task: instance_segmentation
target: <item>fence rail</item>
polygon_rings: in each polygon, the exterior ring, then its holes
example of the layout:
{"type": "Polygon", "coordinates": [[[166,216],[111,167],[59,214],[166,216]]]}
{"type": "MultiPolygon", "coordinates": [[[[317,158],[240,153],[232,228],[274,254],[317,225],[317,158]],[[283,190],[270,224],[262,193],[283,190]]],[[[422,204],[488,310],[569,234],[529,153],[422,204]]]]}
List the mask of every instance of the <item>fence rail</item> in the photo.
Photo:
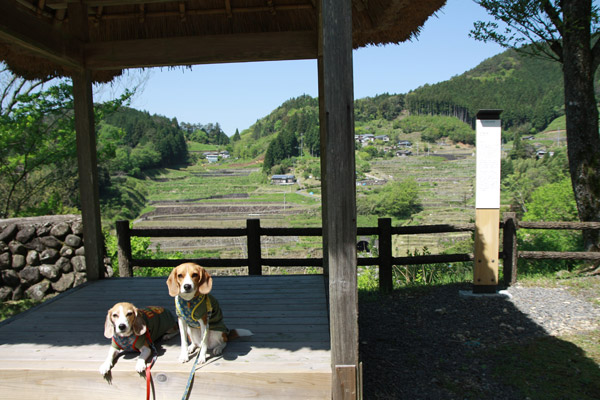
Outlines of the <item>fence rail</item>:
{"type": "MultiPolygon", "coordinates": [[[[133,276],[133,266],[144,267],[168,267],[175,266],[183,262],[194,262],[209,267],[237,267],[248,266],[249,275],[261,275],[262,266],[288,267],[295,266],[323,267],[323,258],[263,258],[261,254],[261,236],[322,236],[322,228],[261,228],[259,219],[248,219],[246,228],[130,228],[129,221],[117,221],[118,255],[120,276],[133,276]],[[133,259],[131,251],[131,237],[243,237],[247,238],[247,258],[216,259],[212,258],[188,259],[133,259]]],[[[379,256],[370,258],[360,257],[356,260],[359,266],[377,265],[379,269],[379,283],[381,292],[390,292],[393,287],[392,271],[394,265],[414,265],[473,261],[473,253],[444,254],[397,257],[393,256],[392,236],[397,235],[426,234],[460,232],[474,232],[476,224],[464,224],[458,225],[448,224],[392,227],[390,218],[379,218],[377,227],[357,227],[357,236],[379,236],[379,256]]],[[[572,260],[600,260],[600,252],[568,252],[518,251],[516,237],[516,233],[519,228],[534,229],[568,229],[575,230],[600,229],[600,222],[532,222],[518,221],[515,213],[505,213],[500,225],[503,230],[503,243],[499,258],[503,260],[504,282],[507,286],[516,282],[518,259],[549,259],[572,260]]]]}

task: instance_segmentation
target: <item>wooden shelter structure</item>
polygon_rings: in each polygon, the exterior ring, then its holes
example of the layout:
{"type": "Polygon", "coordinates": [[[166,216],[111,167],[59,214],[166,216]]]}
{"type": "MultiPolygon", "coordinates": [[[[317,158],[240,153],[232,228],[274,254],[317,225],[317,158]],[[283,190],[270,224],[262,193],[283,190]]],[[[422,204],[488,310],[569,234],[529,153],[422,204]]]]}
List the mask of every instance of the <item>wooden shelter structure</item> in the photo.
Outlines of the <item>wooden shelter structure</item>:
{"type": "Polygon", "coordinates": [[[358,324],[357,320],[355,175],[352,49],[371,44],[377,45],[403,42],[415,35],[428,17],[445,4],[445,0],[1,0],[0,5],[0,58],[18,75],[30,79],[69,75],[73,79],[79,175],[88,280],[102,278],[103,241],[99,208],[92,89],[92,82],[107,82],[128,68],[216,63],[308,59],[317,59],[320,109],[323,232],[325,269],[328,276],[332,375],[332,397],[338,399],[356,397],[356,379],[358,368],[358,324]]]}

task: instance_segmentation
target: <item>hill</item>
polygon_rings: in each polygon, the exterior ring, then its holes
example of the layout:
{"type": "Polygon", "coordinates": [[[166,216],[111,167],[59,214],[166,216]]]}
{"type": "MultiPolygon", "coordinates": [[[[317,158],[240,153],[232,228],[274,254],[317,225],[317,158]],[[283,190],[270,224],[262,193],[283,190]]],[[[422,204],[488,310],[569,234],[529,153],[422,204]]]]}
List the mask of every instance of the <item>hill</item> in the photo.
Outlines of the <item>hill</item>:
{"type": "MultiPolygon", "coordinates": [[[[355,134],[372,133],[376,135],[388,135],[393,140],[398,139],[402,133],[409,134],[399,122],[409,115],[433,115],[454,117],[473,127],[477,110],[488,108],[503,109],[502,119],[505,130],[534,134],[543,130],[554,120],[564,114],[562,72],[559,64],[548,60],[525,56],[513,50],[508,50],[484,61],[474,68],[449,80],[431,85],[425,85],[405,94],[384,94],[355,100],[355,134]]],[[[303,150],[318,156],[318,99],[303,95],[285,102],[271,113],[260,119],[241,134],[241,139],[234,147],[234,155],[241,158],[253,158],[265,154],[271,142],[279,135],[294,133],[303,150]]]]}
{"type": "Polygon", "coordinates": [[[542,130],[554,119],[563,113],[563,105],[564,101],[562,72],[559,64],[549,60],[522,55],[514,50],[508,50],[484,61],[476,67],[447,81],[432,85],[426,85],[408,93],[405,98],[406,110],[413,114],[434,114],[455,116],[466,122],[472,122],[478,110],[488,108],[503,109],[502,120],[505,129],[525,125],[536,131],[542,130]]]}

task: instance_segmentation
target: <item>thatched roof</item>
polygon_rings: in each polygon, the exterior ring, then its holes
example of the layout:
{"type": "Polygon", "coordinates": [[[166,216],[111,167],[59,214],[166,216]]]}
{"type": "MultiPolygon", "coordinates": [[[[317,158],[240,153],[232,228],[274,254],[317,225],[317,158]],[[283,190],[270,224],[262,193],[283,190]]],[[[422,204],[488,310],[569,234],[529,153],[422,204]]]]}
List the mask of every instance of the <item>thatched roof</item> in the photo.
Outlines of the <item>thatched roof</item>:
{"type": "MultiPolygon", "coordinates": [[[[69,75],[72,69],[84,64],[94,71],[94,80],[109,80],[123,68],[144,66],[197,64],[201,63],[316,58],[318,17],[317,0],[0,0],[0,60],[5,61],[16,74],[31,78],[53,75],[69,75]]],[[[378,45],[406,41],[416,34],[427,18],[445,4],[445,0],[353,0],[353,47],[357,48],[371,44],[378,45]]]]}

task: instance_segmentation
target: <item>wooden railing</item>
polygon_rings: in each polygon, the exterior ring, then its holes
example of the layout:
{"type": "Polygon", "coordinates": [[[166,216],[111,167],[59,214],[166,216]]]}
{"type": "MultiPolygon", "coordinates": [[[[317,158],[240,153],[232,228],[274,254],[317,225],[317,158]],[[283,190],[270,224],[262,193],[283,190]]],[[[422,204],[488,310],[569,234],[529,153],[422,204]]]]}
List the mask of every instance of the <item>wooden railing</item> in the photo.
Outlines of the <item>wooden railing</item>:
{"type": "Polygon", "coordinates": [[[506,284],[511,284],[517,281],[517,264],[518,259],[532,259],[579,260],[600,261],[600,252],[562,252],[540,251],[519,251],[517,247],[516,233],[518,228],[525,229],[542,229],[565,230],[600,230],[600,222],[538,222],[518,221],[515,213],[508,212],[504,214],[504,219],[501,224],[503,231],[503,258],[504,276],[506,284]]]}
{"type": "MultiPolygon", "coordinates": [[[[277,266],[281,267],[302,266],[323,267],[323,258],[262,258],[260,236],[322,236],[322,228],[272,228],[260,227],[260,219],[247,219],[246,228],[129,228],[129,221],[117,221],[117,227],[119,272],[122,277],[133,276],[133,266],[144,267],[170,267],[185,262],[193,262],[209,267],[234,267],[247,266],[249,275],[261,275],[262,266],[277,266]],[[247,258],[231,258],[225,259],[205,258],[193,259],[189,258],[171,259],[133,259],[131,251],[131,237],[245,237],[247,244],[247,258]]],[[[381,292],[390,292],[393,287],[392,271],[394,265],[412,265],[461,262],[473,261],[473,253],[443,254],[397,257],[393,257],[392,235],[428,234],[458,232],[474,232],[475,224],[452,225],[452,224],[392,227],[390,218],[379,218],[377,227],[357,227],[357,236],[378,236],[379,242],[378,257],[359,257],[357,261],[358,266],[377,265],[379,269],[379,283],[381,292]]],[[[518,221],[515,213],[505,213],[500,225],[503,230],[503,249],[499,254],[499,258],[503,259],[504,284],[509,285],[517,281],[517,259],[547,259],[600,260],[600,252],[552,252],[518,251],[517,247],[516,234],[518,228],[539,229],[600,229],[600,223],[592,222],[585,223],[567,222],[528,222],[518,221]]]]}

